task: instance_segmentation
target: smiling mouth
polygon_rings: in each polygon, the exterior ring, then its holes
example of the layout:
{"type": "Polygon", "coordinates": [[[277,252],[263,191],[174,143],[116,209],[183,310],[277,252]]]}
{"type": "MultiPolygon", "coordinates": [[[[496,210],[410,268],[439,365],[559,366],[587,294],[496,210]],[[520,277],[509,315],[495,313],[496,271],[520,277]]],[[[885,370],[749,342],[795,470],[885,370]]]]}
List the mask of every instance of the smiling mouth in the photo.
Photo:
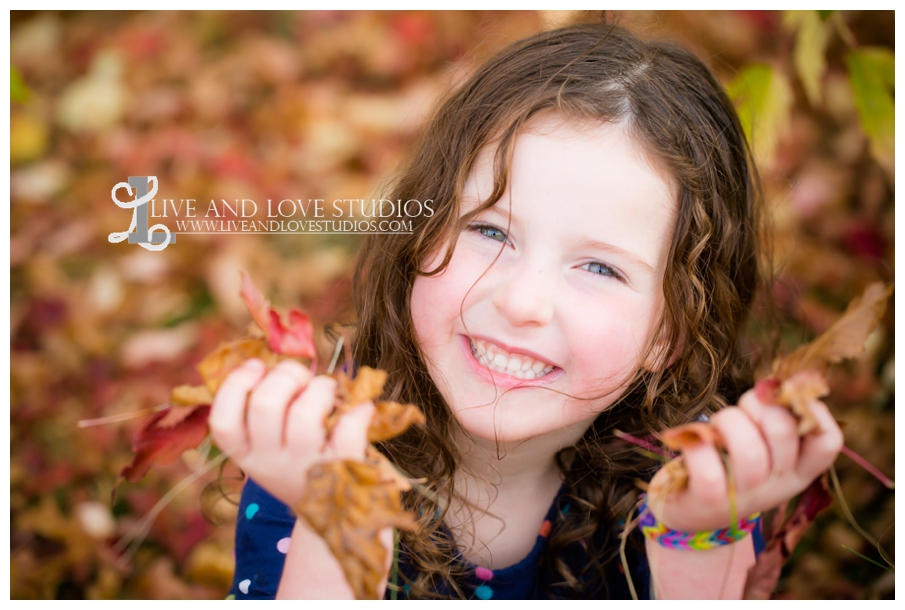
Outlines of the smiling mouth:
{"type": "Polygon", "coordinates": [[[551,373],[556,367],[552,365],[535,359],[525,355],[518,355],[509,353],[495,345],[478,339],[469,338],[472,353],[476,360],[491,371],[526,380],[538,379],[551,373]]]}

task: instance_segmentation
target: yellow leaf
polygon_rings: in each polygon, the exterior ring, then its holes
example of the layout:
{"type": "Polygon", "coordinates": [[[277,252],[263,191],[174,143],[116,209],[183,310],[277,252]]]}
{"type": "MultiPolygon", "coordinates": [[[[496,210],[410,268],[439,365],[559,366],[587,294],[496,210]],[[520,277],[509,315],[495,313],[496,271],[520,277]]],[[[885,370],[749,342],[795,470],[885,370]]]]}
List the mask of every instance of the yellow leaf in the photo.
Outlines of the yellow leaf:
{"type": "Polygon", "coordinates": [[[785,22],[798,30],[793,53],[794,64],[809,101],[814,106],[820,106],[822,102],[822,79],[826,69],[826,49],[830,31],[828,25],[820,16],[817,11],[786,11],[784,18],[785,22]]]}
{"type": "Polygon", "coordinates": [[[876,47],[866,47],[851,51],[846,56],[845,60],[849,70],[850,80],[862,126],[870,142],[871,151],[873,155],[890,176],[894,176],[894,158],[895,136],[894,117],[895,113],[894,100],[894,54],[888,49],[876,47]]]}
{"type": "Polygon", "coordinates": [[[793,98],[792,89],[785,74],[766,64],[751,64],[742,69],[735,79],[727,87],[727,91],[736,105],[740,120],[759,164],[768,164],[772,158],[776,148],[787,130],[793,98]]]}

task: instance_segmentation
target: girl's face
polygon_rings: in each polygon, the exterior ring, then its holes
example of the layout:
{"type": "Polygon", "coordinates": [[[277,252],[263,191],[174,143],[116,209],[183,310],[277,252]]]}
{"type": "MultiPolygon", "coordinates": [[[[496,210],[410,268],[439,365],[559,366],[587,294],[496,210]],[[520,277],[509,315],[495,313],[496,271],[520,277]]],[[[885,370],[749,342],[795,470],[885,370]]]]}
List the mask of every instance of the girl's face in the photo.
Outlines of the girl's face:
{"type": "MultiPolygon", "coordinates": [[[[674,189],[668,177],[654,167],[621,125],[564,121],[553,114],[535,119],[515,144],[508,190],[499,202],[479,215],[459,237],[450,265],[438,276],[416,278],[411,298],[411,311],[416,335],[431,375],[464,430],[481,439],[509,443],[552,434],[566,446],[579,438],[598,414],[617,401],[640,366],[663,305],[662,283],[676,212],[674,189]]],[[[493,191],[492,150],[484,150],[463,191],[462,213],[472,210],[493,191]]],[[[443,247],[424,266],[432,271],[443,258],[443,247]]]]}

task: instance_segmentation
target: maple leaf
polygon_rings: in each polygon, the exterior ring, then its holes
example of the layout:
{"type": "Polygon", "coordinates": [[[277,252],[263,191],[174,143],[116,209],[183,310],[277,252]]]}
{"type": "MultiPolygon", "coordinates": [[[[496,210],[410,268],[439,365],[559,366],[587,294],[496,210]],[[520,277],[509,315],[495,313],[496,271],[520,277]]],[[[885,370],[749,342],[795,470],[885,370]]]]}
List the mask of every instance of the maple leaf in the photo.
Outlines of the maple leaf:
{"type": "MultiPolygon", "coordinates": [[[[382,394],[387,375],[385,371],[364,366],[359,368],[354,379],[350,379],[346,374],[340,371],[334,376],[337,380],[337,407],[325,418],[325,425],[328,435],[332,432],[341,417],[356,406],[365,402],[374,401],[382,394]]],[[[375,412],[368,430],[368,441],[372,443],[390,439],[401,434],[411,425],[416,423],[425,424],[425,417],[416,405],[382,401],[375,403],[375,412]]]]}
{"type": "Polygon", "coordinates": [[[387,476],[385,469],[377,460],[343,460],[314,465],[308,473],[305,497],[294,507],[295,512],[304,518],[314,531],[322,537],[338,560],[357,599],[378,599],[378,587],[387,570],[387,551],[379,537],[379,532],[388,526],[413,531],[416,527],[415,516],[402,509],[399,486],[396,480],[387,476]]]}
{"type": "Polygon", "coordinates": [[[308,315],[300,310],[293,308],[288,312],[288,326],[284,325],[280,313],[275,310],[254,284],[247,273],[243,271],[242,276],[241,296],[246,304],[253,319],[264,332],[270,349],[276,354],[311,359],[316,359],[316,353],[313,337],[313,326],[308,315]]]}
{"type": "Polygon", "coordinates": [[[164,465],[175,462],[184,451],[198,446],[208,434],[207,420],[211,405],[200,405],[193,407],[171,407],[163,410],[156,414],[137,431],[133,438],[132,447],[134,454],[132,462],[121,470],[120,477],[130,482],[139,482],[153,465],[158,464],[164,465]]]}

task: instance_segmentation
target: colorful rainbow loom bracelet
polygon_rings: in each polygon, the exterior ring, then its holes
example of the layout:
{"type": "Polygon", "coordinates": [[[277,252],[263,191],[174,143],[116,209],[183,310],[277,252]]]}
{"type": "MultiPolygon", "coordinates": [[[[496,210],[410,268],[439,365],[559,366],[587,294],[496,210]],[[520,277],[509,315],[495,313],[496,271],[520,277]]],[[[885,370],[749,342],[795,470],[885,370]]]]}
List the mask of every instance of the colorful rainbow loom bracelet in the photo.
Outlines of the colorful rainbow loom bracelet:
{"type": "Polygon", "coordinates": [[[657,521],[649,509],[645,498],[638,510],[641,517],[640,526],[644,535],[665,547],[686,550],[705,550],[730,544],[739,540],[758,526],[760,519],[760,513],[756,513],[724,529],[696,532],[684,532],[669,529],[657,521]]]}

